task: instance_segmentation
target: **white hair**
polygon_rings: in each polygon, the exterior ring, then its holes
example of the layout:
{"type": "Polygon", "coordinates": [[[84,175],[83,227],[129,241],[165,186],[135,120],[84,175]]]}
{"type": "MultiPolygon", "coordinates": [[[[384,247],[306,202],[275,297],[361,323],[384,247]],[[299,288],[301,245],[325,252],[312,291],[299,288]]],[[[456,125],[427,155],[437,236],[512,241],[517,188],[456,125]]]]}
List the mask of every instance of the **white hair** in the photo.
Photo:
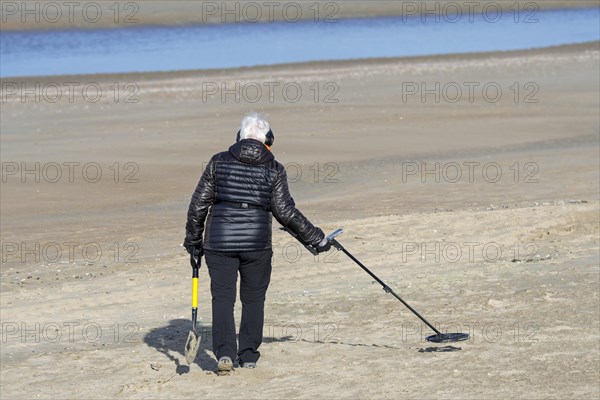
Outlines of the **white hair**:
{"type": "Polygon", "coordinates": [[[266,134],[269,132],[270,128],[269,124],[262,116],[255,112],[251,112],[245,116],[241,123],[240,130],[240,139],[255,139],[265,143],[266,139],[266,134]]]}

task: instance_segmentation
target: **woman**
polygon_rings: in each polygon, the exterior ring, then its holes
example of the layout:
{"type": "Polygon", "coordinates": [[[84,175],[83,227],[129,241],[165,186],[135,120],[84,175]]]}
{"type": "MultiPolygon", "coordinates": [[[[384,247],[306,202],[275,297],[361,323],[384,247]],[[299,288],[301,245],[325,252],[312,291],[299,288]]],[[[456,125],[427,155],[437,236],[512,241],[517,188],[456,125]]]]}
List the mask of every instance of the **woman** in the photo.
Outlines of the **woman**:
{"type": "Polygon", "coordinates": [[[304,242],[316,248],[318,252],[328,251],[331,247],[321,229],[313,225],[297,208],[289,192],[286,172],[282,164],[276,161],[270,149],[275,139],[267,121],[255,113],[251,113],[242,120],[236,143],[226,151],[214,155],[207,166],[192,197],[188,212],[184,247],[198,260],[204,254],[211,279],[213,351],[218,361],[218,370],[231,371],[236,356],[241,367],[255,368],[260,355],[258,349],[262,342],[265,295],[270,281],[272,252],[272,215],[282,225],[295,233],[304,242]],[[242,315],[239,334],[239,350],[237,345],[233,310],[236,297],[236,285],[238,272],[240,276],[240,296],[242,303],[242,315]]]}

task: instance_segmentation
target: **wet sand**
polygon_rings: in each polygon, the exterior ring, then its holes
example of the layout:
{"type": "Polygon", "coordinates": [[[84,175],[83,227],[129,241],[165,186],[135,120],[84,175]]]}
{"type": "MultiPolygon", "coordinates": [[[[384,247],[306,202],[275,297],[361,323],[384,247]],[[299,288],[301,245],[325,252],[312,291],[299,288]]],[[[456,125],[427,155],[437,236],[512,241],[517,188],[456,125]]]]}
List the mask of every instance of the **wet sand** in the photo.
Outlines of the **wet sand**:
{"type": "MultiPolygon", "coordinates": [[[[531,51],[402,59],[316,63],[235,70],[29,79],[17,84],[40,85],[39,98],[4,92],[1,113],[3,179],[1,194],[1,235],[2,398],[166,398],[243,396],[250,398],[597,398],[600,358],[599,255],[599,47],[594,43],[531,51]],[[288,168],[292,192],[300,208],[327,232],[342,226],[347,232],[338,240],[441,330],[471,332],[472,340],[445,347],[423,341],[429,330],[339,251],[316,260],[279,230],[275,234],[274,272],[266,306],[265,341],[258,370],[237,370],[229,377],[217,377],[207,332],[195,364],[187,369],[182,352],[189,325],[189,265],[181,244],[188,202],[202,169],[202,163],[231,144],[243,113],[252,109],[266,113],[277,136],[273,152],[288,168]],[[94,103],[75,90],[72,103],[64,93],[65,82],[100,86],[103,96],[94,103]],[[303,89],[299,99],[278,89],[286,86],[303,89]],[[62,98],[51,103],[53,83],[63,88],[62,98]],[[214,93],[215,85],[238,94],[214,93]],[[273,97],[266,96],[269,81],[274,84],[273,97]],[[264,91],[254,103],[256,84],[264,91]]],[[[204,330],[210,331],[210,299],[206,267],[201,270],[200,313],[204,330]]]]}

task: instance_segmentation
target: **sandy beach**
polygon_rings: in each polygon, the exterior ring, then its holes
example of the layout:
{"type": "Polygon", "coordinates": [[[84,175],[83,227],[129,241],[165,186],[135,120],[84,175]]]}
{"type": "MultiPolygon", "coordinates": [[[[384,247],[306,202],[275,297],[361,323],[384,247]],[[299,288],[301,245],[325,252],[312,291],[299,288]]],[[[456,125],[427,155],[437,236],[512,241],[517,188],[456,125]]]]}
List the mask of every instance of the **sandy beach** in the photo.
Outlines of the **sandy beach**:
{"type": "Polygon", "coordinates": [[[163,25],[167,26],[193,24],[288,22],[308,21],[334,23],[341,19],[354,18],[396,16],[446,19],[453,22],[483,14],[491,20],[496,19],[498,13],[513,17],[517,21],[533,21],[540,10],[591,7],[599,7],[600,0],[549,0],[516,2],[512,0],[445,1],[433,0],[402,1],[396,0],[282,0],[274,1],[250,0],[220,1],[169,0],[167,7],[164,2],[149,0],[129,1],[131,0],[58,2],[53,0],[29,0],[25,1],[3,1],[1,8],[2,14],[0,30],[45,30],[110,28],[163,25]]]}
{"type": "Polygon", "coordinates": [[[239,396],[242,387],[246,398],[293,399],[297,398],[592,399],[600,397],[600,280],[599,235],[600,199],[599,42],[518,52],[315,63],[216,71],[38,78],[2,80],[1,145],[2,172],[1,209],[2,262],[0,270],[2,398],[219,398],[239,396]],[[274,155],[287,167],[291,190],[300,209],[324,230],[346,229],[339,241],[441,330],[469,332],[471,340],[446,346],[425,342],[429,329],[339,251],[316,259],[280,230],[274,233],[274,272],[267,297],[265,336],[259,368],[216,377],[210,337],[210,297],[206,267],[200,270],[200,314],[204,331],[202,347],[195,364],[187,368],[182,352],[189,327],[190,267],[182,243],[188,201],[207,160],[233,143],[241,117],[250,109],[266,113],[275,133],[274,155]]]}

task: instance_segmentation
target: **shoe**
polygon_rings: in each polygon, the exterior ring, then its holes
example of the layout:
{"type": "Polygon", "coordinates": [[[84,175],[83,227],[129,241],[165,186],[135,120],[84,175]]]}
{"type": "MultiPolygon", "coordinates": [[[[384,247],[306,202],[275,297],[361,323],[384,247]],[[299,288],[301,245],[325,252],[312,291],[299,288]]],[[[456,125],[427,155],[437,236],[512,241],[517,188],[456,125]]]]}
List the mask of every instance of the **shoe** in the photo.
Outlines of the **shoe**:
{"type": "Polygon", "coordinates": [[[256,362],[246,362],[242,364],[241,363],[242,368],[248,368],[252,369],[256,368],[256,362]]]}
{"type": "Polygon", "coordinates": [[[218,371],[223,372],[231,371],[233,368],[233,363],[230,357],[226,356],[224,356],[219,359],[218,364],[218,371]]]}

